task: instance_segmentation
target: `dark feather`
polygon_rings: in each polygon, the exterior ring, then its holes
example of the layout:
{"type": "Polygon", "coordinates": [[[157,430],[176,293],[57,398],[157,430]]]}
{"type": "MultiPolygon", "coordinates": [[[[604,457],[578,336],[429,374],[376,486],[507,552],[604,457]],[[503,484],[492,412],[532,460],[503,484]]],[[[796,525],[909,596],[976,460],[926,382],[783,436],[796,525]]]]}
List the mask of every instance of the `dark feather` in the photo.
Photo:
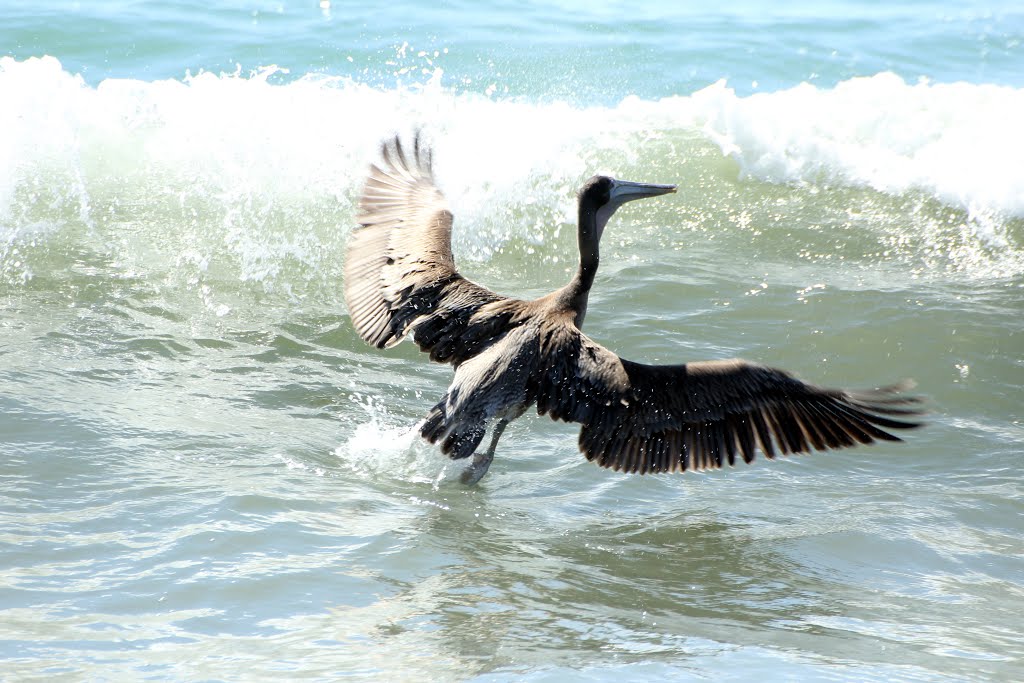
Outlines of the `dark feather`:
{"type": "Polygon", "coordinates": [[[783,371],[738,360],[705,362],[670,366],[652,366],[624,360],[589,339],[569,323],[552,324],[542,348],[542,376],[534,380],[538,412],[556,419],[581,423],[580,447],[586,456],[603,466],[630,472],[660,472],[677,470],[719,468],[754,459],[756,446],[770,459],[779,451],[790,454],[832,449],[881,440],[900,440],[886,430],[916,428],[920,423],[905,418],[920,415],[915,397],[901,394],[902,386],[856,392],[822,388],[802,382],[783,371]]]}

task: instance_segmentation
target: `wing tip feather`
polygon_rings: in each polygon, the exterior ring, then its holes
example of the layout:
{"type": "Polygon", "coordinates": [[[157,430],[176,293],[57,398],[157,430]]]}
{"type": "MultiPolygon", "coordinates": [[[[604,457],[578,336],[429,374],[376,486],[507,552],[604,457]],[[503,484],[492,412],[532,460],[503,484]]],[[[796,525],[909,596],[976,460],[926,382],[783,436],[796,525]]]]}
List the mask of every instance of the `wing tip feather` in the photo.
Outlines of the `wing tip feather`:
{"type": "MultiPolygon", "coordinates": [[[[582,425],[578,446],[588,460],[617,471],[644,473],[700,471],[753,462],[759,450],[768,461],[784,456],[844,449],[881,442],[903,443],[903,439],[890,431],[916,429],[925,425],[925,420],[913,419],[926,413],[922,406],[926,398],[905,394],[917,384],[909,379],[869,390],[849,391],[812,387],[779,370],[779,375],[788,378],[788,391],[769,399],[766,395],[736,412],[726,411],[716,418],[692,421],[683,420],[674,426],[650,431],[643,421],[630,420],[643,434],[619,434],[619,427],[611,431],[603,424],[612,420],[592,418],[582,425]]],[[[723,365],[710,368],[703,376],[728,369],[723,365]]],[[[627,419],[619,415],[620,424],[627,419]]]]}

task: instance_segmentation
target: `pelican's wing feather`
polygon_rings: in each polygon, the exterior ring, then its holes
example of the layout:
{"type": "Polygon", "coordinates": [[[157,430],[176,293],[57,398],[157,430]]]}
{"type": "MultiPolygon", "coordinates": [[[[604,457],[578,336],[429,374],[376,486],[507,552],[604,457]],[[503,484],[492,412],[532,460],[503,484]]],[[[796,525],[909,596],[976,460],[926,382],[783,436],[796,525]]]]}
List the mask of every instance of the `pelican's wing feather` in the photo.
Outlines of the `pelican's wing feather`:
{"type": "Polygon", "coordinates": [[[414,341],[436,361],[458,363],[473,355],[501,326],[508,299],[462,277],[456,270],[451,248],[452,213],[434,181],[430,152],[416,135],[411,149],[405,148],[398,136],[382,144],[381,163],[372,165],[359,202],[357,220],[361,226],[353,230],[348,242],[344,271],[344,298],[356,331],[366,342],[379,348],[392,347],[411,331],[414,341]]]}
{"type": "Polygon", "coordinates": [[[698,470],[753,460],[758,449],[768,456],[841,448],[882,440],[899,441],[889,430],[913,428],[921,424],[911,418],[921,415],[919,398],[902,393],[913,384],[906,383],[865,391],[830,389],[807,384],[784,371],[739,360],[697,362],[678,365],[648,365],[625,360],[590,339],[570,324],[551,326],[540,339],[540,370],[533,386],[539,412],[553,418],[582,424],[579,446],[588,459],[604,467],[635,473],[698,470]]]}

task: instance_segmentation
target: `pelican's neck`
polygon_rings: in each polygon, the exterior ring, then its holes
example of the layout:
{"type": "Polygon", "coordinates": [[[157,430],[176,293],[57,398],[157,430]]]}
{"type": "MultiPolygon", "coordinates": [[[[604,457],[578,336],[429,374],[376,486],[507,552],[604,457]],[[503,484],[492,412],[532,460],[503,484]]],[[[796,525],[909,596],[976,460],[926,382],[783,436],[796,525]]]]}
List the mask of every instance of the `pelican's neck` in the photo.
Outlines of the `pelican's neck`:
{"type": "Polygon", "coordinates": [[[581,329],[586,313],[589,295],[599,264],[599,242],[601,229],[597,210],[580,202],[578,223],[578,243],[580,255],[577,271],[565,290],[567,306],[575,313],[575,325],[581,329]]]}

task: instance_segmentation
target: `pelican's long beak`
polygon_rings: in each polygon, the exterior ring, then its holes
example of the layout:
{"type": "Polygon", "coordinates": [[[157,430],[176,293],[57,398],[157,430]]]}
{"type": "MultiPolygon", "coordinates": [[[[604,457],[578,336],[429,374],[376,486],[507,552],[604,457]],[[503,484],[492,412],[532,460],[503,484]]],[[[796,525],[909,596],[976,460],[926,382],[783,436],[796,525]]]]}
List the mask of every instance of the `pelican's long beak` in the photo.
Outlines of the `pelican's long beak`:
{"type": "Polygon", "coordinates": [[[663,184],[641,183],[619,180],[614,180],[610,195],[611,203],[618,205],[633,200],[676,192],[677,186],[672,184],[663,184]]]}

